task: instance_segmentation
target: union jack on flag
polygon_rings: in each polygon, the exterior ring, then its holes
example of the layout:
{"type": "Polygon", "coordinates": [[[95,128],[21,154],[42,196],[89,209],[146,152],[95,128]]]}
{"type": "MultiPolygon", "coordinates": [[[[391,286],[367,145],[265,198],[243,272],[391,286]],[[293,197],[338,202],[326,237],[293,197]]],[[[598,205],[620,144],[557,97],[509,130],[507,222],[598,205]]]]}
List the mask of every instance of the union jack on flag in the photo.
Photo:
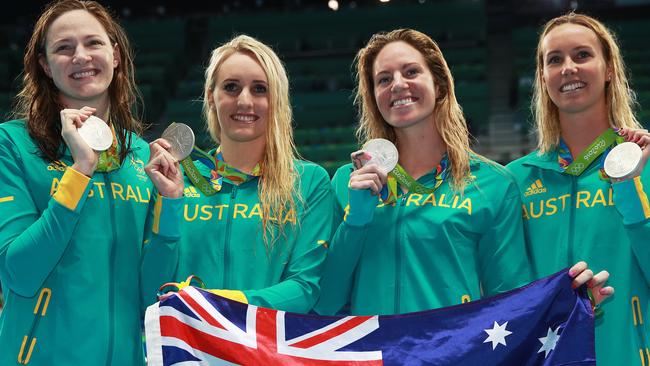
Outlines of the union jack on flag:
{"type": "Polygon", "coordinates": [[[441,309],[391,316],[358,316],[336,317],[296,314],[239,303],[193,287],[188,287],[147,309],[145,319],[148,365],[363,365],[559,365],[564,364],[595,365],[593,313],[584,289],[577,292],[571,289],[571,280],[565,270],[518,289],[487,299],[441,309]]]}

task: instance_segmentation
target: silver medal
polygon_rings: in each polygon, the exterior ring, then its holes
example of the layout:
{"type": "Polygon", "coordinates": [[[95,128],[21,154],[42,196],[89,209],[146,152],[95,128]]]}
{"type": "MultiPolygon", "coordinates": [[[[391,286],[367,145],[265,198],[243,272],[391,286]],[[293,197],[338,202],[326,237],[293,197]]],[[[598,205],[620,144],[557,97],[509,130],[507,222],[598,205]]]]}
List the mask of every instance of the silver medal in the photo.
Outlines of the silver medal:
{"type": "Polygon", "coordinates": [[[113,144],[113,136],[111,128],[102,120],[95,116],[90,116],[78,130],[79,133],[83,140],[95,151],[105,151],[113,144]]]}
{"type": "Polygon", "coordinates": [[[392,142],[388,140],[380,138],[376,138],[368,141],[362,148],[372,157],[364,165],[371,163],[375,164],[387,173],[392,171],[398,163],[398,150],[392,142]]]}
{"type": "Polygon", "coordinates": [[[623,142],[613,148],[605,158],[604,167],[605,172],[609,177],[617,179],[625,179],[636,175],[638,169],[642,158],[642,150],[636,143],[628,142],[623,142]]]}
{"type": "Polygon", "coordinates": [[[195,143],[195,137],[192,129],[187,124],[172,122],[164,131],[161,137],[168,141],[172,145],[171,150],[172,156],[179,161],[183,160],[190,155],[195,143]]]}

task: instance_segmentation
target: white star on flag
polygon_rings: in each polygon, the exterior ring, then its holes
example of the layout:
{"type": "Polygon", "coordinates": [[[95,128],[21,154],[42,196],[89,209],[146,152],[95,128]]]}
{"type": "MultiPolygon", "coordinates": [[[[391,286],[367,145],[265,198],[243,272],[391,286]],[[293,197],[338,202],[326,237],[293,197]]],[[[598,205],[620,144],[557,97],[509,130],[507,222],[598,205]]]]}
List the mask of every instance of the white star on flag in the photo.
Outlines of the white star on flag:
{"type": "Polygon", "coordinates": [[[507,321],[502,325],[500,325],[495,321],[492,329],[486,329],[484,330],[488,335],[487,339],[482,343],[492,342],[493,351],[499,343],[506,346],[505,337],[513,333],[505,329],[508,323],[507,321]]]}
{"type": "Polygon", "coordinates": [[[545,352],[545,358],[547,357],[549,352],[555,348],[556,344],[559,339],[559,335],[557,333],[559,329],[559,325],[554,332],[550,327],[547,332],[547,336],[545,337],[538,338],[541,343],[542,343],[542,347],[539,349],[538,353],[545,352]]]}

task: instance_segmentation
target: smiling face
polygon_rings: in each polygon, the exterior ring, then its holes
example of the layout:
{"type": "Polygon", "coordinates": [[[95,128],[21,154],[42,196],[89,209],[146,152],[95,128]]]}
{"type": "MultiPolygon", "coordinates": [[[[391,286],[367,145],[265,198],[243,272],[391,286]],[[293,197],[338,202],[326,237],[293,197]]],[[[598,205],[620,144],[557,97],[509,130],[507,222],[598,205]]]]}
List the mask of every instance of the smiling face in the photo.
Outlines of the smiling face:
{"type": "Polygon", "coordinates": [[[118,67],[119,51],[116,45],[112,45],[106,31],[95,17],[85,10],[73,10],[63,14],[53,21],[46,34],[45,43],[45,54],[40,57],[39,61],[44,71],[53,81],[60,92],[60,101],[68,108],[80,108],[85,105],[91,106],[106,102],[108,98],[108,89],[113,79],[114,69],[118,67]]]}
{"type": "Polygon", "coordinates": [[[402,129],[420,126],[432,121],[436,100],[436,90],[433,77],[422,54],[416,49],[404,41],[395,41],[387,44],[377,55],[372,68],[375,101],[380,112],[385,121],[396,129],[402,129]]]}
{"type": "Polygon", "coordinates": [[[235,52],[224,60],[216,72],[215,84],[209,95],[216,110],[221,131],[220,136],[220,142],[249,142],[258,141],[265,144],[265,135],[268,121],[269,107],[269,87],[266,74],[258,61],[247,53],[235,52]]]}
{"type": "Polygon", "coordinates": [[[580,25],[567,23],[554,28],[543,38],[542,45],[543,67],[542,72],[544,85],[550,98],[557,107],[560,116],[606,109],[605,88],[609,72],[600,42],[596,35],[592,30],[580,25]]]}

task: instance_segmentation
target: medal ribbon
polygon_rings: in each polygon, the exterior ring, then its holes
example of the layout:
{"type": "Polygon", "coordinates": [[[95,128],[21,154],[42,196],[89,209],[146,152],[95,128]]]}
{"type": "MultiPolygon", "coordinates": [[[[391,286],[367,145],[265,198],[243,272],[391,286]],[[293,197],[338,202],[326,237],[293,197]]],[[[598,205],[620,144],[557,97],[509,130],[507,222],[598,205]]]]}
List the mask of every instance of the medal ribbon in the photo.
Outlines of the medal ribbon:
{"type": "Polygon", "coordinates": [[[121,164],[120,162],[116,134],[114,128],[111,123],[111,129],[113,137],[113,142],[107,150],[100,153],[97,168],[94,170],[97,172],[110,172],[119,168],[121,164]]]}
{"type": "Polygon", "coordinates": [[[205,289],[205,285],[203,281],[199,277],[194,275],[190,275],[186,280],[179,283],[172,282],[166,283],[161,286],[158,291],[158,298],[168,292],[172,291],[177,292],[181,290],[186,287],[191,286],[200,288],[205,289]]]}
{"type": "Polygon", "coordinates": [[[236,185],[249,181],[260,175],[260,167],[259,163],[255,165],[251,174],[243,172],[231,166],[224,162],[220,147],[216,150],[215,158],[194,145],[192,152],[189,157],[185,158],[181,162],[189,179],[201,192],[207,196],[212,196],[221,190],[223,178],[226,178],[236,185]],[[197,160],[207,166],[211,169],[211,177],[209,182],[203,177],[194,164],[193,160],[197,160]]]}
{"type": "Polygon", "coordinates": [[[574,161],[568,148],[562,139],[560,141],[560,145],[558,148],[558,163],[565,173],[575,176],[579,176],[591,163],[613,145],[625,141],[622,137],[617,135],[612,129],[608,129],[595,139],[586,149],[582,151],[574,161]]]}
{"type": "Polygon", "coordinates": [[[447,154],[445,154],[436,169],[435,183],[432,188],[425,186],[414,179],[398,164],[396,166],[388,175],[385,193],[382,189],[382,198],[385,204],[391,204],[395,202],[398,196],[397,183],[407,188],[411,192],[422,194],[428,194],[432,193],[442,185],[448,173],[448,169],[447,168],[449,163],[447,154]]]}

